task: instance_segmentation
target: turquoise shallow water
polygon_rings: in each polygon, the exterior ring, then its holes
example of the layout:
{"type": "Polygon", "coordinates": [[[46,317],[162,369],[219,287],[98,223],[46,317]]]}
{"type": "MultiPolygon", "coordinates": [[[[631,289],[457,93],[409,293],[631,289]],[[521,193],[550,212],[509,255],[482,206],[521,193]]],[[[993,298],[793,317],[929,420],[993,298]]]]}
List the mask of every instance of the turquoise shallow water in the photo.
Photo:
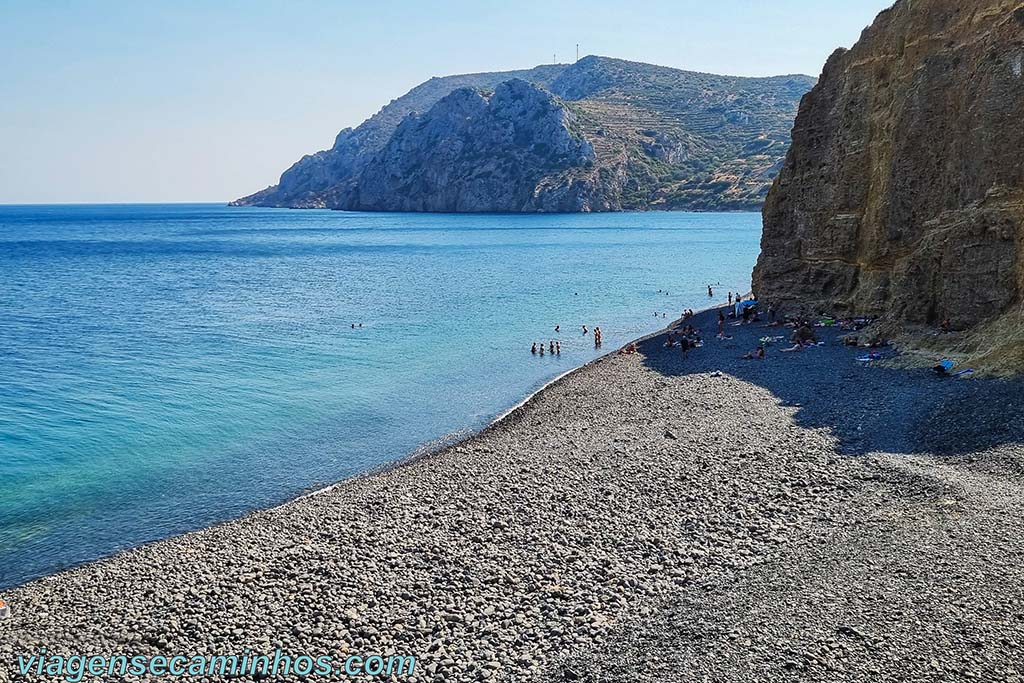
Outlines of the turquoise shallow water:
{"type": "Polygon", "coordinates": [[[424,444],[477,429],[553,377],[599,355],[579,326],[602,327],[606,351],[661,327],[684,308],[707,306],[706,282],[721,282],[720,292],[747,288],[760,237],[760,217],[754,214],[416,215],[230,208],[212,205],[0,206],[0,588],[131,546],[204,526],[409,455],[424,444]],[[532,341],[561,339],[561,357],[530,355],[532,341]]]}

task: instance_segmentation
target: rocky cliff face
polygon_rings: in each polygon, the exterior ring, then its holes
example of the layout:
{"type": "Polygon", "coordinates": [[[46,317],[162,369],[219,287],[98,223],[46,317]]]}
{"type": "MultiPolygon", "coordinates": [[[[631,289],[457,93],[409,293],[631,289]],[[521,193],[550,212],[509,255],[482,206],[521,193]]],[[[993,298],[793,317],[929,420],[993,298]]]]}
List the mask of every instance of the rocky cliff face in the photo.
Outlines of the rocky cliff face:
{"type": "Polygon", "coordinates": [[[884,314],[903,320],[933,324],[948,317],[957,325],[970,325],[1018,307],[1024,288],[1024,4],[1019,0],[901,0],[880,16],[850,51],[838,50],[828,61],[817,85],[802,101],[793,132],[792,145],[765,205],[762,252],[753,276],[757,296],[780,304],[863,314],[884,314]]]}
{"type": "Polygon", "coordinates": [[[575,116],[545,91],[518,78],[498,85],[493,94],[485,94],[473,89],[460,89],[443,98],[422,116],[411,116],[402,122],[379,156],[358,175],[339,203],[354,210],[456,212],[579,211],[584,200],[575,189],[572,170],[594,162],[594,149],[573,126],[575,116]]]}
{"type": "Polygon", "coordinates": [[[336,208],[358,210],[471,211],[596,211],[656,208],[706,210],[759,208],[783,159],[797,102],[813,83],[810,77],[742,78],[710,75],[600,57],[587,57],[574,64],[544,66],[524,71],[434,78],[392,102],[358,128],[342,130],[331,149],[306,156],[282,174],[279,184],[233,203],[241,205],[336,208]]]}
{"type": "Polygon", "coordinates": [[[354,177],[386,146],[399,125],[407,116],[425,113],[440,100],[454,91],[463,88],[492,90],[506,80],[521,79],[545,87],[562,74],[565,65],[542,65],[533,69],[507,72],[467,74],[432,78],[381,108],[379,112],[355,128],[346,128],[339,133],[330,149],[304,156],[282,174],[278,184],[231,203],[237,205],[271,206],[298,208],[342,208],[342,195],[354,177]]]}

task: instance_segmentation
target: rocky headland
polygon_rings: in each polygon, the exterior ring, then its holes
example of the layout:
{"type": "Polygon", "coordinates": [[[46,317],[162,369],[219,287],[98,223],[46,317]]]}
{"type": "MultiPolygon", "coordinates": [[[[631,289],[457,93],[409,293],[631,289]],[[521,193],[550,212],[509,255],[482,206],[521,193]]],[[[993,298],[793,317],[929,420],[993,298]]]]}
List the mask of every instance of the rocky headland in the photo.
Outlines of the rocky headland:
{"type": "Polygon", "coordinates": [[[394,101],[358,127],[341,131],[332,148],[303,158],[283,173],[278,184],[236,201],[235,205],[382,211],[565,212],[641,209],[758,210],[784,158],[796,105],[815,80],[806,76],[747,78],[712,75],[589,55],[573,64],[540,66],[529,70],[433,78],[394,101]]]}

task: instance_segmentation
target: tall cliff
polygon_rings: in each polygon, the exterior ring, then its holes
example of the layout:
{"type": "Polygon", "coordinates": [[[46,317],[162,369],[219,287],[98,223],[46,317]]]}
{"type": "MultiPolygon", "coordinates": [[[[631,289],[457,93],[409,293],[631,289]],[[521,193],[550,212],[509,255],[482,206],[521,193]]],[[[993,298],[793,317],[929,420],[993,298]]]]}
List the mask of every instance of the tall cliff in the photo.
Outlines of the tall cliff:
{"type": "Polygon", "coordinates": [[[583,202],[571,170],[593,164],[594,149],[576,128],[574,116],[545,91],[522,80],[516,79],[499,84],[492,95],[467,88],[457,90],[440,100],[425,115],[411,115],[402,122],[377,158],[354,177],[339,199],[341,204],[352,210],[460,212],[576,211],[583,202]]]}
{"type": "Polygon", "coordinates": [[[788,132],[800,98],[815,82],[809,77],[740,78],[697,73],[591,55],[571,65],[550,65],[524,71],[476,74],[431,79],[391,103],[359,127],[341,131],[331,149],[305,156],[282,174],[279,183],[232,204],[360,210],[471,211],[601,211],[627,209],[759,209],[782,162],[788,143],[788,132]],[[465,109],[471,121],[452,115],[465,109]],[[516,92],[517,105],[509,99],[516,92]]]}
{"type": "Polygon", "coordinates": [[[819,310],[887,315],[895,319],[929,324],[949,318],[956,325],[968,326],[1018,308],[1024,288],[1024,3],[1018,0],[901,0],[878,17],[851,50],[838,50],[828,61],[816,87],[802,99],[786,160],[765,204],[762,252],[753,276],[756,295],[784,306],[810,306],[819,310]]]}

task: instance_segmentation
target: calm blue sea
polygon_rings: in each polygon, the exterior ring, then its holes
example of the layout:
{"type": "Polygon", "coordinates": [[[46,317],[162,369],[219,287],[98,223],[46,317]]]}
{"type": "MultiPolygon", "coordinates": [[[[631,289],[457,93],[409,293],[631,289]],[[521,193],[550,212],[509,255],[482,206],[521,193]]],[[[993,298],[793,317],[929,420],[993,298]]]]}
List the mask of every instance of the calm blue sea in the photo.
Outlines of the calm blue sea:
{"type": "Polygon", "coordinates": [[[721,283],[720,292],[746,289],[759,246],[759,215],[657,213],[534,216],[370,214],[221,207],[216,205],[91,205],[87,206],[0,206],[0,588],[129,547],[224,520],[408,455],[423,445],[479,428],[553,377],[599,355],[580,325],[603,328],[606,351],[662,326],[686,307],[707,306],[706,282],[721,283]],[[532,341],[561,339],[561,357],[530,355],[532,341]]]}

